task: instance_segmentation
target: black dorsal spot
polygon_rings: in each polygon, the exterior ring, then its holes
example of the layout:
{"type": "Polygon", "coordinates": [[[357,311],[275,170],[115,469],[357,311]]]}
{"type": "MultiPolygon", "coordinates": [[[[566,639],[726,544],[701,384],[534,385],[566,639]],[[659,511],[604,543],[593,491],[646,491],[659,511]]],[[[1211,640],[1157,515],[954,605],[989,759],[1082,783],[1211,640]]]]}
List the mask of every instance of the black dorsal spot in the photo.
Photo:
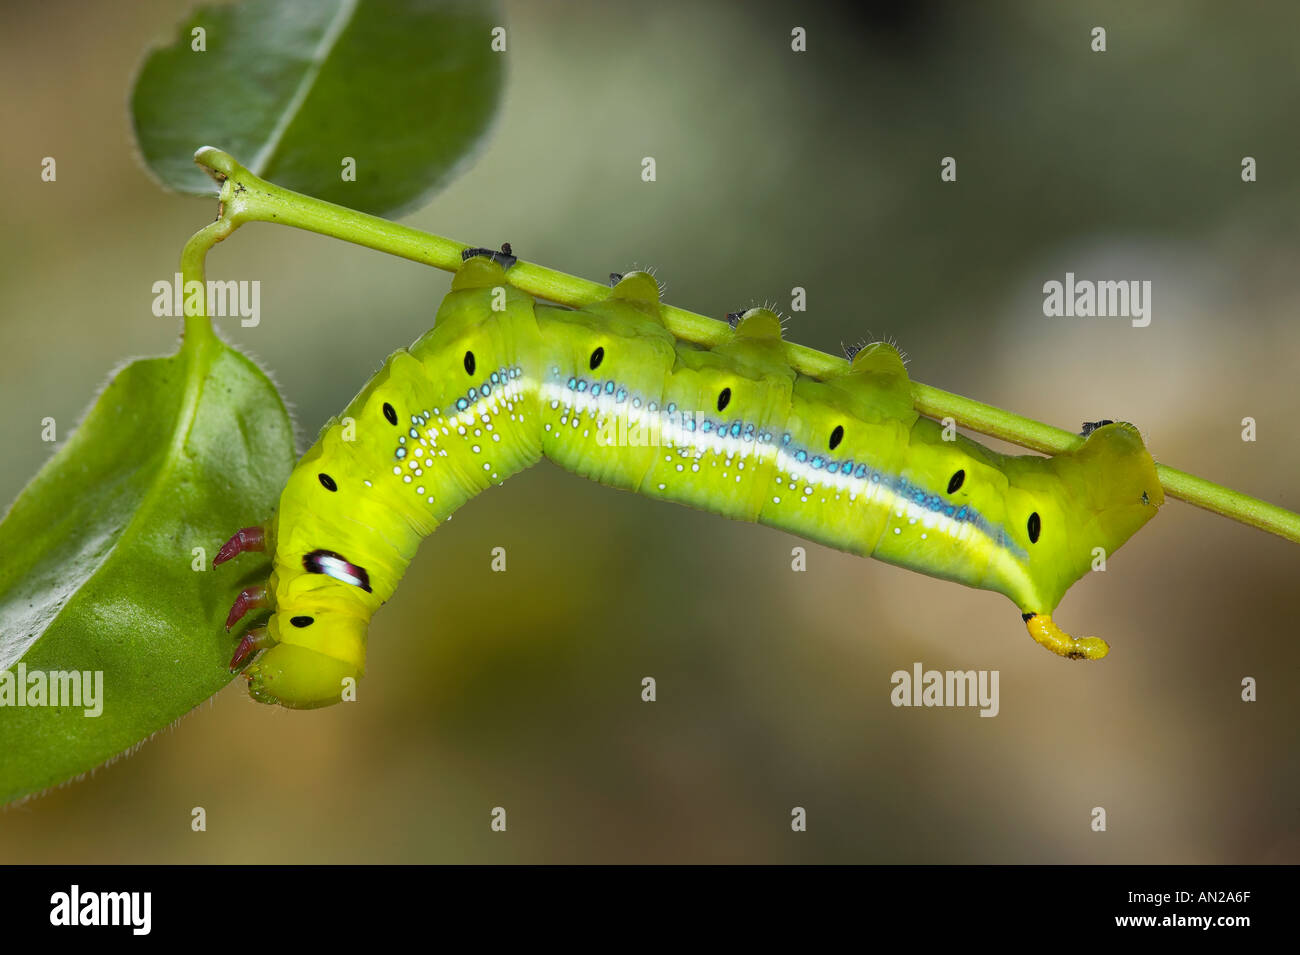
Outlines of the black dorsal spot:
{"type": "Polygon", "coordinates": [[[1031,543],[1036,543],[1039,539],[1041,532],[1041,520],[1038,512],[1032,512],[1027,523],[1027,527],[1029,538],[1031,543]]]}
{"type": "Polygon", "coordinates": [[[335,492],[337,491],[337,484],[331,476],[323,472],[318,474],[318,478],[323,487],[325,487],[328,491],[335,492]]]}
{"type": "Polygon", "coordinates": [[[464,357],[464,367],[467,374],[472,376],[475,372],[476,364],[474,355],[472,351],[467,351],[464,357]]]}
{"type": "Polygon", "coordinates": [[[293,626],[299,628],[304,628],[314,623],[314,618],[306,615],[293,616],[290,621],[293,626]]]}
{"type": "Polygon", "coordinates": [[[950,495],[954,493],[963,485],[965,477],[964,469],[960,469],[952,475],[948,484],[947,491],[950,495]]]}
{"type": "Polygon", "coordinates": [[[720,412],[724,410],[729,403],[731,396],[731,389],[727,387],[720,392],[717,402],[717,410],[720,412]]]}
{"type": "Polygon", "coordinates": [[[829,449],[833,450],[842,442],[844,435],[844,429],[842,425],[837,425],[831,434],[829,441],[829,449]]]}
{"type": "Polygon", "coordinates": [[[388,403],[384,403],[382,409],[385,419],[392,425],[396,426],[398,422],[397,414],[392,405],[388,403]]]}
{"type": "Polygon", "coordinates": [[[591,370],[594,370],[598,368],[602,361],[604,356],[604,350],[602,346],[598,346],[591,355],[589,365],[591,370]]]}

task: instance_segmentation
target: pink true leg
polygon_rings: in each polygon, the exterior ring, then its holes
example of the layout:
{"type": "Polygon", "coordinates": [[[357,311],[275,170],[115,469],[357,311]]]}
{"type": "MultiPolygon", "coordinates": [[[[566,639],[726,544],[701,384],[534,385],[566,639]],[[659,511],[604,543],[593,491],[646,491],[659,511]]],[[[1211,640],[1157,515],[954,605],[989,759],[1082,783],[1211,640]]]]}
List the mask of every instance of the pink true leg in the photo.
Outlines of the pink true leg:
{"type": "Polygon", "coordinates": [[[249,610],[260,609],[270,606],[270,601],[265,587],[258,586],[244,589],[237,597],[229,612],[226,623],[227,633],[249,610]]]}
{"type": "Polygon", "coordinates": [[[264,527],[256,526],[241,529],[224,544],[220,548],[213,561],[214,567],[223,563],[245,552],[258,551],[265,551],[266,547],[264,527]]]}
{"type": "Polygon", "coordinates": [[[241,640],[229,664],[229,669],[234,672],[240,669],[250,657],[260,650],[271,646],[274,642],[267,632],[265,627],[258,627],[247,632],[241,640]]]}

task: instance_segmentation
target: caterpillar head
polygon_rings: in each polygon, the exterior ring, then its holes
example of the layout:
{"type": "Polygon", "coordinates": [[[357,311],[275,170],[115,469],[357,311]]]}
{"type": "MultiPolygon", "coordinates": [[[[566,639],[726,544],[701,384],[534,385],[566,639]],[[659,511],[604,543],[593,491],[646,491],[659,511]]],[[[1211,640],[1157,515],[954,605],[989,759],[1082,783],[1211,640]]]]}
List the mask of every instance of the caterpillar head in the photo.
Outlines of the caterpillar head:
{"type": "Polygon", "coordinates": [[[314,616],[282,610],[272,616],[267,626],[268,649],[244,671],[251,696],[258,701],[300,709],[318,708],[340,702],[346,692],[353,689],[364,671],[366,622],[360,618],[341,613],[320,613],[314,616]]]}

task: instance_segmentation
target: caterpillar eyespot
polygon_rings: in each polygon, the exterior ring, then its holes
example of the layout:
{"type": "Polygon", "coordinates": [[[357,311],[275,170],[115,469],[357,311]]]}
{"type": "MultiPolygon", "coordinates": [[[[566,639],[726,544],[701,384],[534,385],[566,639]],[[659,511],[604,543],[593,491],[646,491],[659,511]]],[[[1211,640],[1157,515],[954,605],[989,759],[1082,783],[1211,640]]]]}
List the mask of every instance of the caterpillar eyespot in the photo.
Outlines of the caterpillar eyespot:
{"type": "Polygon", "coordinates": [[[303,556],[302,563],[303,569],[309,574],[320,574],[329,576],[347,585],[357,587],[368,593],[372,592],[368,573],[365,568],[353,564],[340,554],[326,550],[315,550],[303,556]]]}
{"type": "Polygon", "coordinates": [[[368,620],[392,595],[420,543],[471,497],[546,458],[565,469],[647,496],[777,528],[840,549],[1010,597],[1034,640],[1064,658],[1098,659],[1108,652],[1096,637],[1074,638],[1050,618],[1068,588],[1091,569],[1094,547],[1111,554],[1155,514],[1165,498],[1138,429],[1127,423],[1093,423],[1079,449],[1052,457],[1002,455],[959,435],[946,441],[941,423],[917,414],[903,357],[889,342],[849,348],[850,364],[817,380],[795,372],[786,361],[780,319],[765,308],[744,311],[712,349],[676,339],[664,323],[656,281],[643,271],[624,274],[604,299],[578,309],[547,306],[509,284],[501,253],[467,254],[431,330],[408,349],[399,349],[298,462],[266,527],[240,530],[219,552],[219,562],[262,547],[272,552],[271,586],[243,590],[227,623],[253,611],[270,611],[269,620],[240,639],[231,664],[245,669],[253,698],[297,708],[338,703],[340,681],[363,675],[368,620]],[[658,443],[602,442],[600,422],[621,430],[648,424],[662,438],[658,443]],[[343,441],[341,419],[355,421],[355,439],[343,441]]]}

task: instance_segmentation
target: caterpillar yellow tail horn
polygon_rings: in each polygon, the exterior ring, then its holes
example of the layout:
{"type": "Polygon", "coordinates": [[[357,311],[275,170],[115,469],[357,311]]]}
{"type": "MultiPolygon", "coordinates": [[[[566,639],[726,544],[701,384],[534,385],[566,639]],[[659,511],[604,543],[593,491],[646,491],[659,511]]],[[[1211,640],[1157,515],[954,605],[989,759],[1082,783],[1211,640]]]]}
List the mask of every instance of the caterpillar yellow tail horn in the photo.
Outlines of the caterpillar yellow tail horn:
{"type": "Polygon", "coordinates": [[[1027,613],[1023,615],[1030,636],[1039,644],[1057,655],[1071,659],[1099,660],[1109,653],[1109,645],[1103,640],[1094,636],[1075,638],[1059,628],[1048,614],[1027,613]]]}

